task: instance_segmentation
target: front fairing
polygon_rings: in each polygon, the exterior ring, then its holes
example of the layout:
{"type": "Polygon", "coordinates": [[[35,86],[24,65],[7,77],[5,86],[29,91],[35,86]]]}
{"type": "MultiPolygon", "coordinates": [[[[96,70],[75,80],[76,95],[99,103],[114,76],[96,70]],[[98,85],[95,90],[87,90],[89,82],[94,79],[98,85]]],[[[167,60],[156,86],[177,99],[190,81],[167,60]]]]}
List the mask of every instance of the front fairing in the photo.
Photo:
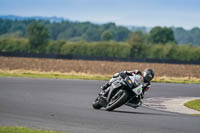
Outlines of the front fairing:
{"type": "Polygon", "coordinates": [[[143,90],[143,84],[138,85],[140,86],[135,87],[132,91],[137,95],[138,95],[138,96],[142,94],[143,90]]]}
{"type": "Polygon", "coordinates": [[[129,76],[125,78],[125,81],[126,83],[133,92],[137,95],[138,95],[142,94],[143,82],[140,80],[136,79],[137,77],[136,78],[133,74],[133,76],[129,76]]]}
{"type": "Polygon", "coordinates": [[[131,76],[127,76],[124,81],[125,81],[127,85],[131,90],[134,86],[134,81],[129,77],[131,76]]]}

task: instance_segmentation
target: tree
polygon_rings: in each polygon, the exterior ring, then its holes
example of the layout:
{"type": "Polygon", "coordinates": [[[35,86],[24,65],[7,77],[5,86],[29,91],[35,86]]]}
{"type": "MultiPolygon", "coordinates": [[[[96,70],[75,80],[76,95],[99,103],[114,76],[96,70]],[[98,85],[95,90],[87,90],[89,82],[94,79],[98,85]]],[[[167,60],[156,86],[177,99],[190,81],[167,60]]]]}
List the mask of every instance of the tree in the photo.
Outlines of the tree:
{"type": "Polygon", "coordinates": [[[31,45],[31,47],[36,48],[43,45],[47,44],[48,38],[49,38],[49,34],[47,28],[43,27],[45,26],[40,23],[34,22],[30,24],[27,27],[27,29],[29,41],[31,45]]]}
{"type": "Polygon", "coordinates": [[[100,35],[98,31],[96,26],[89,26],[86,31],[87,32],[82,33],[82,36],[85,40],[90,41],[96,41],[100,40],[100,35]]]}
{"type": "Polygon", "coordinates": [[[117,27],[114,33],[115,33],[115,40],[118,41],[127,41],[128,38],[130,33],[131,33],[126,27],[120,26],[118,27],[117,27]]]}
{"type": "Polygon", "coordinates": [[[133,57],[143,57],[144,54],[143,53],[144,47],[146,46],[144,46],[146,38],[144,33],[140,31],[135,31],[137,32],[133,32],[130,36],[128,42],[131,46],[131,52],[130,56],[133,57]]]}
{"type": "Polygon", "coordinates": [[[190,33],[188,32],[190,31],[187,31],[181,27],[177,27],[179,28],[174,28],[173,32],[174,30],[174,35],[176,40],[178,44],[191,44],[192,42],[192,37],[190,33]]]}
{"type": "Polygon", "coordinates": [[[144,43],[146,38],[145,39],[145,34],[144,33],[140,31],[138,31],[131,33],[131,35],[129,37],[128,43],[131,44],[137,44],[135,43],[139,44],[143,44],[144,43]]]}
{"type": "Polygon", "coordinates": [[[193,42],[191,43],[195,45],[200,45],[200,28],[196,27],[194,29],[193,27],[190,31],[192,38],[193,42]]]}
{"type": "Polygon", "coordinates": [[[153,43],[157,43],[166,44],[168,42],[175,42],[175,39],[173,31],[171,28],[163,27],[163,28],[158,26],[156,27],[154,27],[150,32],[150,41],[153,43]]]}
{"type": "Polygon", "coordinates": [[[111,31],[108,30],[104,31],[101,35],[101,39],[105,41],[111,40],[113,37],[113,35],[111,31]]]}
{"type": "Polygon", "coordinates": [[[9,32],[9,28],[12,26],[12,22],[8,20],[6,20],[0,19],[0,35],[4,34],[9,32]]]}

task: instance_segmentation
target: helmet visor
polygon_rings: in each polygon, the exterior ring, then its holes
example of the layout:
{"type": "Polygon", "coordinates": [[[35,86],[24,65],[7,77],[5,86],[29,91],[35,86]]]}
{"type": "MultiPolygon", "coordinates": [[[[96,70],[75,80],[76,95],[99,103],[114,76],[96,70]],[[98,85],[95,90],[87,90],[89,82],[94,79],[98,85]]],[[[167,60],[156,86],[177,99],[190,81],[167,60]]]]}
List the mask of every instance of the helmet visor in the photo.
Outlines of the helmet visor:
{"type": "Polygon", "coordinates": [[[147,81],[151,81],[153,77],[151,74],[144,72],[144,79],[147,81]]]}

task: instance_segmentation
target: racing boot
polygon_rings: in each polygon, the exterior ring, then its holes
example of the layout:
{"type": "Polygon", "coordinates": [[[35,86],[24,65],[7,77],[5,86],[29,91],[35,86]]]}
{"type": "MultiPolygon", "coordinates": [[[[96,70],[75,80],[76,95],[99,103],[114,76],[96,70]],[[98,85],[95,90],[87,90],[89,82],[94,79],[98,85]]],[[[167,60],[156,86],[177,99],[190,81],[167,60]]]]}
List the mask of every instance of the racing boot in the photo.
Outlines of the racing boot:
{"type": "Polygon", "coordinates": [[[110,89],[109,90],[110,83],[108,82],[106,83],[105,84],[101,86],[102,91],[103,90],[101,94],[101,97],[105,99],[107,99],[108,94],[110,89]]]}
{"type": "Polygon", "coordinates": [[[128,106],[135,108],[140,107],[138,106],[142,105],[142,102],[140,97],[135,97],[131,99],[125,104],[128,106]]]}

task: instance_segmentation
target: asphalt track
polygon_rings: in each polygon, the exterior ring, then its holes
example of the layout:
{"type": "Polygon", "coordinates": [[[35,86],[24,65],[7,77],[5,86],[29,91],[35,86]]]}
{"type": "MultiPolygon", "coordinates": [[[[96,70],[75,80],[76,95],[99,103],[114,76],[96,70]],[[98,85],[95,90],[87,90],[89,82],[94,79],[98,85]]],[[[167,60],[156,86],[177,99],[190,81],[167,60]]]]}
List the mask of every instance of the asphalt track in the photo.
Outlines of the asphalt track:
{"type": "MultiPolygon", "coordinates": [[[[148,108],[142,107],[135,109],[125,106],[120,107],[114,112],[108,112],[104,110],[96,110],[92,109],[91,104],[97,95],[100,85],[106,81],[69,80],[47,79],[15,78],[0,78],[0,126],[24,126],[36,128],[57,130],[62,131],[66,131],[69,133],[200,133],[200,117],[154,110],[148,108]]],[[[200,97],[200,85],[182,84],[173,84],[153,83],[150,91],[146,94],[146,98],[151,97],[170,97],[183,96],[200,97]]]]}

